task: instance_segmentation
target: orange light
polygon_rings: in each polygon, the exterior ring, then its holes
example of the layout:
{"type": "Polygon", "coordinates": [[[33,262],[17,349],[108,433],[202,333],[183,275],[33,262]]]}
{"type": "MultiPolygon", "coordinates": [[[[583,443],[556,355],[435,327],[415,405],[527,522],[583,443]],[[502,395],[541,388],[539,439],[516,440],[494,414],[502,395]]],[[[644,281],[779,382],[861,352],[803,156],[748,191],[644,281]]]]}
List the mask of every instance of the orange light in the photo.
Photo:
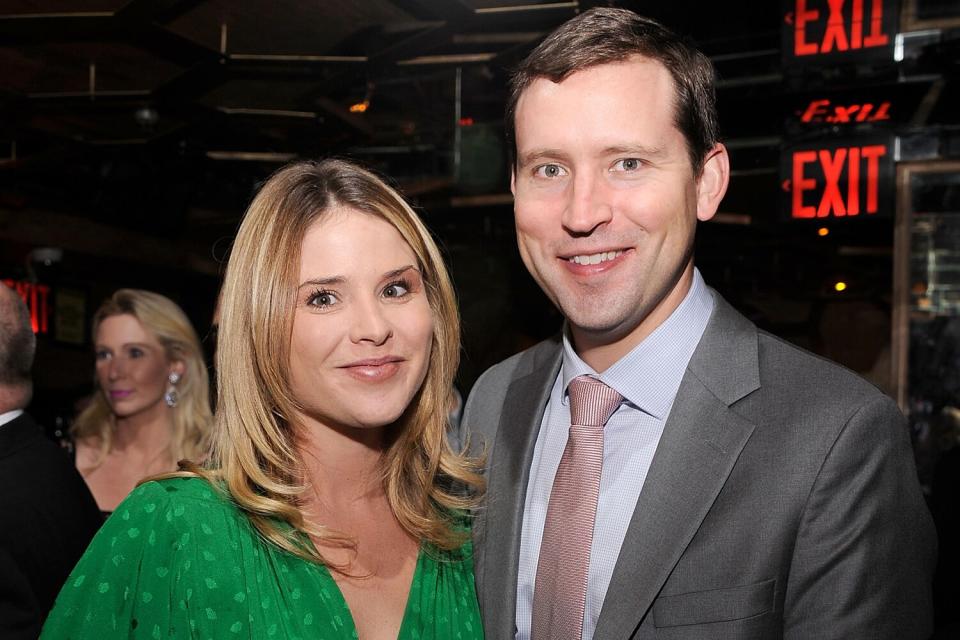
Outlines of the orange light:
{"type": "Polygon", "coordinates": [[[839,281],[835,283],[834,287],[835,291],[840,292],[844,291],[847,289],[847,285],[844,281],[839,281]]]}
{"type": "Polygon", "coordinates": [[[369,107],[369,100],[366,99],[360,102],[350,105],[349,110],[350,113],[363,113],[367,111],[369,107]]]}
{"type": "Polygon", "coordinates": [[[824,227],[822,227],[818,229],[817,234],[822,237],[828,236],[830,232],[828,228],[824,227]]]}

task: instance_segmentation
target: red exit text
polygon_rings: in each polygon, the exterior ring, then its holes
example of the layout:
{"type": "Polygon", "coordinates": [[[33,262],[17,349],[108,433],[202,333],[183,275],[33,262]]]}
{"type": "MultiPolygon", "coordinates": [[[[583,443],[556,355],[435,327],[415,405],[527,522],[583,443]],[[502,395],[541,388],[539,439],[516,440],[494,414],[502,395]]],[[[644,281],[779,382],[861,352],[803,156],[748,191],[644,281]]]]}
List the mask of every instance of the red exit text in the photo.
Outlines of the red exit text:
{"type": "Polygon", "coordinates": [[[827,0],[828,10],[827,16],[819,9],[810,9],[811,0],[796,0],[795,13],[787,15],[786,20],[794,24],[794,55],[804,56],[884,46],[888,45],[891,36],[883,31],[884,1],[877,0],[827,0]]]}
{"type": "Polygon", "coordinates": [[[34,333],[46,334],[48,330],[49,311],[48,298],[50,287],[46,285],[5,279],[2,283],[18,293],[29,309],[34,333]]]}
{"type": "Polygon", "coordinates": [[[862,213],[877,214],[879,207],[881,160],[887,154],[887,147],[881,143],[876,145],[843,147],[828,149],[794,151],[792,155],[792,178],[784,182],[784,189],[791,193],[791,218],[816,218],[856,216],[862,213]]]}
{"type": "Polygon", "coordinates": [[[832,104],[829,99],[812,100],[801,115],[801,122],[810,123],[824,122],[834,124],[841,124],[865,122],[875,122],[889,120],[891,103],[887,101],[882,102],[877,106],[871,103],[842,105],[832,104]]]}

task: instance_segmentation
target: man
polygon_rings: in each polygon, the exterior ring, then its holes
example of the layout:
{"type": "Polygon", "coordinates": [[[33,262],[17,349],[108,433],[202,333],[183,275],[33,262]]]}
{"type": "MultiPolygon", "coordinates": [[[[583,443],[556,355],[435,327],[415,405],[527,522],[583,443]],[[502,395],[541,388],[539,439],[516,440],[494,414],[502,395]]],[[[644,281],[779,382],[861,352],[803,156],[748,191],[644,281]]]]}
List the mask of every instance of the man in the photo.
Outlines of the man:
{"type": "Polygon", "coordinates": [[[924,638],[930,634],[930,587],[936,542],[918,484],[905,423],[892,401],[855,375],[759,330],[704,284],[691,259],[696,222],[711,219],[728,187],[728,152],[717,140],[713,71],[709,60],[659,24],[622,9],[597,8],[566,22],[531,53],[513,78],[506,122],[513,146],[512,187],[519,248],[526,267],[566,318],[563,334],[496,365],[479,379],[466,405],[463,422],[474,444],[488,451],[488,501],[475,526],[476,578],[487,637],[550,640],[670,638],[924,638]]]}
{"type": "Polygon", "coordinates": [[[102,521],[95,501],[64,451],[46,438],[40,429],[23,410],[31,400],[32,386],[30,375],[35,344],[28,311],[14,290],[0,284],[0,638],[6,640],[35,639],[62,585],[102,521]]]}

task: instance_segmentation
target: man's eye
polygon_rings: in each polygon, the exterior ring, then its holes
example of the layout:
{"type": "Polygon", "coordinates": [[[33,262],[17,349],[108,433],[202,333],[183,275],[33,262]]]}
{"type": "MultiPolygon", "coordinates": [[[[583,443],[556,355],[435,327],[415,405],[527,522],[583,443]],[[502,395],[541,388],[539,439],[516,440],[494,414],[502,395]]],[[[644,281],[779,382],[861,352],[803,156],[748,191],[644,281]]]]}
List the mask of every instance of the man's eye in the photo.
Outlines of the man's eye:
{"type": "Polygon", "coordinates": [[[548,178],[555,178],[567,175],[566,170],[561,166],[557,164],[545,164],[536,167],[534,172],[537,177],[548,178]]]}
{"type": "Polygon", "coordinates": [[[639,170],[642,166],[642,164],[640,160],[636,158],[624,158],[614,163],[613,168],[614,171],[618,171],[631,172],[639,170]]]}

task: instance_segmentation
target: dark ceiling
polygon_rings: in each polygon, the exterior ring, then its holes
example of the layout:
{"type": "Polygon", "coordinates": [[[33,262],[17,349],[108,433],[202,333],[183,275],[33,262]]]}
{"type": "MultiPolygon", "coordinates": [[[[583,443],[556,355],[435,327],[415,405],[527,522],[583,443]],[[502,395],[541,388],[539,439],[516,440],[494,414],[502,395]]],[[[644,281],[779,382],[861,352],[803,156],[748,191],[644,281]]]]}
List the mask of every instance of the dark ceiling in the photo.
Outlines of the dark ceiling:
{"type": "MultiPolygon", "coordinates": [[[[410,196],[434,205],[507,202],[501,131],[506,70],[555,26],[594,3],[491,0],[365,0],[361,2],[267,0],[0,0],[0,213],[1,234],[25,244],[57,244],[83,251],[149,260],[154,250],[199,271],[213,272],[210,245],[232,232],[258,181],[286,159],[337,154],[361,159],[397,179],[410,196]],[[349,108],[367,101],[367,111],[358,114],[349,108]]],[[[774,2],[708,3],[620,2],[694,36],[747,95],[777,81],[779,12],[774,2]]],[[[778,112],[750,119],[747,134],[768,135],[780,126],[778,112]]]]}
{"type": "MultiPolygon", "coordinates": [[[[779,148],[790,111],[816,91],[817,81],[792,90],[782,71],[780,40],[784,9],[774,0],[739,2],[672,1],[556,2],[505,0],[365,0],[361,2],[279,0],[0,0],[0,237],[11,246],[55,245],[86,254],[181,267],[199,273],[216,274],[220,256],[257,184],[285,160],[341,154],[364,161],[397,180],[409,196],[430,213],[468,206],[509,206],[502,139],[502,111],[507,70],[549,31],[576,13],[597,4],[624,6],[658,19],[693,38],[714,61],[719,71],[721,121],[738,176],[724,206],[735,220],[772,214],[776,207],[779,148]]],[[[897,95],[905,95],[910,119],[926,103],[924,118],[957,123],[957,83],[943,83],[943,64],[912,77],[894,69],[897,95]],[[941,79],[933,104],[928,100],[937,77],[941,79]]],[[[947,75],[957,71],[955,43],[947,65],[947,75]]]]}

